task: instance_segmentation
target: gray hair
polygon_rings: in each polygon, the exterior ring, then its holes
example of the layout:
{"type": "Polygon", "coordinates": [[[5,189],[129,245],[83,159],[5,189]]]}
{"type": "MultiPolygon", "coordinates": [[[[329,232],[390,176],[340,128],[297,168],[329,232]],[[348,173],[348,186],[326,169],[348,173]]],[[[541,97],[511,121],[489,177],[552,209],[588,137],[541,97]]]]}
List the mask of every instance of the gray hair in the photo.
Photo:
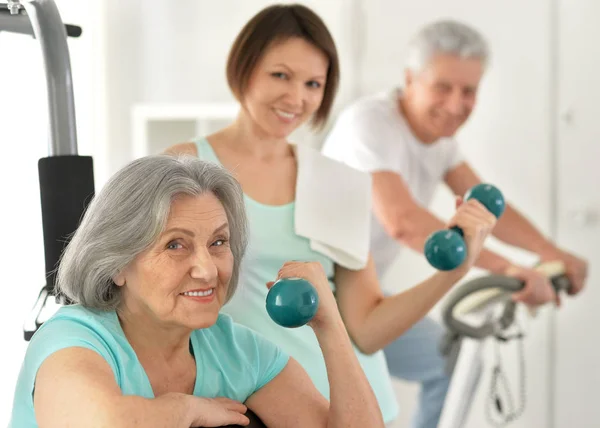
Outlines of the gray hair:
{"type": "Polygon", "coordinates": [[[154,243],[165,228],[173,199],[180,195],[198,196],[211,192],[220,200],[226,213],[230,230],[230,245],[234,261],[233,271],[226,299],[230,299],[237,288],[240,264],[247,245],[247,220],[241,186],[232,175],[219,165],[188,156],[178,156],[156,155],[135,160],[115,174],[91,202],[78,228],[64,251],[58,270],[57,285],[59,292],[74,302],[89,308],[104,310],[117,309],[121,300],[121,288],[115,285],[112,279],[138,255],[154,243]]]}
{"type": "Polygon", "coordinates": [[[417,73],[423,70],[435,55],[442,54],[448,54],[457,56],[461,58],[476,59],[480,60],[485,68],[489,60],[489,50],[487,42],[479,32],[472,28],[460,22],[449,20],[443,20],[431,23],[421,29],[409,43],[406,64],[406,68],[417,73]]]}

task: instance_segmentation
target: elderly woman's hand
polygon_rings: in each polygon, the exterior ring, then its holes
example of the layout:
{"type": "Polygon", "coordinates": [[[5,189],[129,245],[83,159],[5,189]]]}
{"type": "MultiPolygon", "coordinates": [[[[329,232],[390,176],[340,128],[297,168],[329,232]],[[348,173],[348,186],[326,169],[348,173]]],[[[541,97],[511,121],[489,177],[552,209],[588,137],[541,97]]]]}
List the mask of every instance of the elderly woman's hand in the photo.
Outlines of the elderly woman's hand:
{"type": "MultiPolygon", "coordinates": [[[[321,264],[317,262],[294,262],[286,262],[279,271],[276,280],[284,278],[303,278],[314,286],[319,296],[319,306],[317,312],[313,318],[308,324],[314,329],[324,327],[340,321],[341,317],[338,310],[337,303],[331,289],[325,272],[321,264]]],[[[275,283],[273,282],[266,284],[270,287],[275,283]]]]}
{"type": "Polygon", "coordinates": [[[245,426],[249,424],[249,420],[244,414],[248,409],[243,403],[226,398],[205,398],[193,396],[189,396],[189,407],[191,427],[218,427],[226,425],[240,425],[245,426]]]}

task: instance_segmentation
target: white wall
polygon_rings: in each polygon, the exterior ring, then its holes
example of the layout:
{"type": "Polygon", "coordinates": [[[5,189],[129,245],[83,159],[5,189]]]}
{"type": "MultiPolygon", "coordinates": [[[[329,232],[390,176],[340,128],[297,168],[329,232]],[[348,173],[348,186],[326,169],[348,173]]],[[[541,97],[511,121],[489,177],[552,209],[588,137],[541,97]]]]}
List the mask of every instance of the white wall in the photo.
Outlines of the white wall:
{"type": "MultiPolygon", "coordinates": [[[[476,112],[459,136],[466,155],[485,179],[494,183],[546,233],[551,233],[557,214],[553,210],[555,168],[552,143],[555,136],[554,60],[556,34],[551,17],[554,3],[542,0],[497,2],[425,0],[409,3],[389,0],[314,0],[301,2],[315,8],[330,27],[338,45],[342,62],[342,83],[335,111],[359,96],[396,85],[401,79],[406,39],[423,24],[439,17],[455,17],[476,26],[489,39],[493,53],[491,66],[484,79],[476,112]]],[[[57,0],[64,21],[81,24],[85,29],[81,39],[70,41],[78,114],[80,152],[94,155],[97,190],[113,172],[132,159],[131,134],[131,107],[137,103],[188,103],[232,100],[224,78],[225,59],[231,42],[246,20],[271,0],[225,0],[218,2],[179,0],[176,4],[155,0],[99,0],[91,1],[57,0]]],[[[0,141],[4,142],[5,156],[0,158],[0,212],[6,244],[0,251],[5,282],[16,290],[13,297],[5,297],[0,315],[9,361],[2,369],[4,382],[0,386],[0,426],[8,417],[8,405],[26,343],[22,339],[22,322],[43,283],[43,250],[36,160],[46,154],[46,108],[42,68],[37,45],[28,37],[0,34],[1,58],[10,58],[10,68],[21,84],[3,86],[0,102],[0,141]]],[[[551,310],[547,309],[529,323],[526,345],[527,371],[527,412],[512,427],[547,427],[556,415],[556,427],[567,426],[573,408],[583,415],[577,426],[598,418],[592,398],[600,374],[593,370],[596,352],[578,366],[580,352],[600,349],[570,333],[594,324],[593,299],[569,301],[559,317],[558,334],[553,334],[551,310]],[[557,339],[560,347],[558,362],[548,354],[557,339]],[[585,381],[586,393],[575,398],[578,385],[585,381]],[[553,391],[553,377],[567,392],[553,391]]],[[[588,19],[586,38],[561,39],[561,53],[572,65],[562,70],[565,79],[580,86],[563,88],[561,102],[568,103],[572,89],[594,109],[586,91],[588,87],[579,76],[579,61],[589,65],[589,49],[572,50],[592,39],[592,0],[571,9],[561,0],[562,35],[577,34],[580,20],[588,19]]],[[[597,207],[599,200],[579,198],[573,188],[598,179],[595,164],[582,169],[580,165],[597,154],[590,144],[574,158],[569,145],[561,151],[560,177],[568,176],[576,167],[582,172],[575,181],[563,183],[560,193],[571,206],[597,207]]],[[[426,277],[432,271],[422,258],[406,251],[385,280],[387,290],[400,290],[426,277]]],[[[400,383],[397,394],[403,410],[398,426],[406,426],[415,401],[416,386],[400,383]]],[[[484,407],[490,380],[485,375],[467,427],[485,427],[484,407]]],[[[565,244],[577,249],[592,230],[598,237],[598,229],[574,228],[567,220],[559,235],[565,244]]],[[[440,188],[432,208],[443,217],[449,217],[453,204],[447,192],[440,188]]],[[[592,129],[595,116],[585,116],[585,126],[577,138],[594,142],[599,135],[582,131],[592,129]]],[[[491,244],[522,263],[534,261],[529,255],[491,244]]],[[[512,386],[516,387],[516,359],[506,357],[512,386]]],[[[570,128],[564,128],[558,137],[577,142],[570,128]]],[[[587,254],[597,260],[598,246],[587,246],[587,254]]],[[[598,62],[589,73],[588,82],[597,75],[598,62]]],[[[319,136],[308,141],[318,145],[319,136]]]]}
{"type": "Polygon", "coordinates": [[[557,234],[560,241],[570,248],[575,249],[592,262],[588,287],[581,298],[572,300],[556,317],[555,367],[556,385],[554,396],[555,428],[571,426],[586,428],[598,427],[600,419],[600,409],[595,400],[600,379],[600,347],[595,329],[599,321],[597,305],[600,299],[598,264],[600,251],[600,193],[597,188],[600,181],[598,162],[600,158],[600,129],[598,125],[598,100],[600,96],[600,56],[596,47],[592,47],[598,39],[597,18],[600,14],[600,3],[592,0],[582,0],[575,2],[560,0],[557,14],[560,18],[558,45],[561,60],[557,69],[560,84],[557,91],[556,128],[559,144],[557,148],[557,234]]]}

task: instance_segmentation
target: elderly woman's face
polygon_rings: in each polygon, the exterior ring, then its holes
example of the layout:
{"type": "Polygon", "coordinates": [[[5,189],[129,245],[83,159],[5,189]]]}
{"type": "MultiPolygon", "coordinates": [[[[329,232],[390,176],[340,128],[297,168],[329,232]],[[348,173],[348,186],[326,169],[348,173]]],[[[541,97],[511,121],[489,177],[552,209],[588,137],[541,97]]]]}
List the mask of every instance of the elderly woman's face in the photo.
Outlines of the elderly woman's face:
{"type": "Polygon", "coordinates": [[[229,230],[226,213],[220,201],[210,192],[201,196],[181,196],[175,199],[165,228],[157,240],[149,249],[137,256],[116,280],[117,285],[124,285],[123,296],[123,303],[132,314],[141,311],[163,322],[195,329],[206,327],[215,323],[220,309],[224,302],[233,267],[233,257],[229,244],[229,230]]]}

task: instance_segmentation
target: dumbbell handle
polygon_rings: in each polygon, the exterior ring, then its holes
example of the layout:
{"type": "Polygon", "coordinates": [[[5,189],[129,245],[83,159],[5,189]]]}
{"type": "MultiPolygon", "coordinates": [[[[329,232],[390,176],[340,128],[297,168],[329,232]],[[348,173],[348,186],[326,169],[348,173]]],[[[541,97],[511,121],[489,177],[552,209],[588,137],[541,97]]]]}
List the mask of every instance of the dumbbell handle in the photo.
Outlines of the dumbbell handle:
{"type": "Polygon", "coordinates": [[[464,233],[462,229],[461,228],[457,226],[454,226],[449,229],[456,232],[462,237],[464,237],[464,233]]]}
{"type": "MultiPolygon", "coordinates": [[[[444,270],[451,270],[456,268],[463,263],[467,255],[467,247],[464,239],[464,232],[457,226],[450,227],[452,228],[435,232],[430,235],[425,242],[424,253],[430,264],[437,269],[444,270]]],[[[498,218],[501,216],[505,208],[505,202],[501,192],[495,187],[489,184],[481,183],[470,189],[465,195],[464,200],[476,199],[486,207],[486,209],[498,218]]]]}

